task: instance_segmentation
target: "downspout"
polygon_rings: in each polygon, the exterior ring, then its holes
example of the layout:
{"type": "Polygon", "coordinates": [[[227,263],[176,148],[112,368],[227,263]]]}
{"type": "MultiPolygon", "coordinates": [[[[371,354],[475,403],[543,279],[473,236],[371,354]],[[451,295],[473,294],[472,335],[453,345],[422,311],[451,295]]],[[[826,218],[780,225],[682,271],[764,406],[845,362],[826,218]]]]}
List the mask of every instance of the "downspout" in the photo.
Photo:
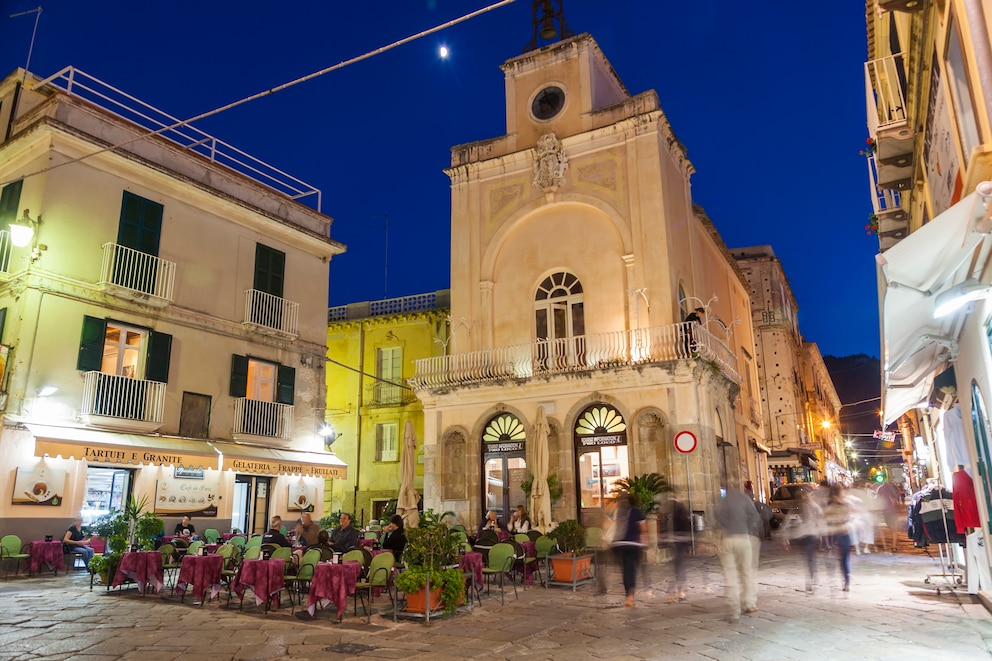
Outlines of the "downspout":
{"type": "MultiPolygon", "coordinates": [[[[358,513],[358,498],[360,479],[362,440],[362,417],[364,382],[364,359],[366,322],[360,322],[359,331],[358,387],[356,413],[356,457],[355,468],[354,505],[352,515],[353,520],[358,513]]],[[[359,522],[364,526],[364,521],[359,522]]]]}

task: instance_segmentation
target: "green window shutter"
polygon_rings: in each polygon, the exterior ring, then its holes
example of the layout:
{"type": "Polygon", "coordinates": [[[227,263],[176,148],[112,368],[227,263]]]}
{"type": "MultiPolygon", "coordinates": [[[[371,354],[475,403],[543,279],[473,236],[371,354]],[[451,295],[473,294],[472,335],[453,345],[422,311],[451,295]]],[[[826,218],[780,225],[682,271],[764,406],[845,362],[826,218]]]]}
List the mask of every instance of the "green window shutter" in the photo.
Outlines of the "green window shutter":
{"type": "Polygon", "coordinates": [[[18,216],[18,209],[23,180],[19,180],[4,186],[0,195],[0,229],[8,229],[10,223],[14,221],[18,216]]]}
{"type": "Polygon", "coordinates": [[[283,297],[285,268],[285,253],[261,244],[257,242],[256,249],[254,280],[253,288],[274,296],[283,297]]]}
{"type": "Polygon", "coordinates": [[[160,332],[150,331],[149,336],[145,370],[145,379],[158,382],[167,383],[168,379],[171,356],[172,335],[160,332]]]}
{"type": "Polygon", "coordinates": [[[154,256],[158,255],[164,206],[160,204],[133,194],[125,190],[123,196],[117,244],[154,256]]]}
{"type": "Polygon", "coordinates": [[[295,397],[295,369],[284,365],[279,365],[277,378],[276,401],[283,404],[293,405],[295,397]]]}
{"type": "Polygon", "coordinates": [[[76,369],[82,371],[100,371],[102,367],[103,353],[106,336],[106,320],[84,315],[82,331],[76,369]]]}
{"type": "Polygon", "coordinates": [[[240,398],[246,397],[247,393],[248,377],[248,358],[244,356],[234,354],[232,357],[232,363],[230,379],[230,389],[229,393],[231,397],[240,398]]]}

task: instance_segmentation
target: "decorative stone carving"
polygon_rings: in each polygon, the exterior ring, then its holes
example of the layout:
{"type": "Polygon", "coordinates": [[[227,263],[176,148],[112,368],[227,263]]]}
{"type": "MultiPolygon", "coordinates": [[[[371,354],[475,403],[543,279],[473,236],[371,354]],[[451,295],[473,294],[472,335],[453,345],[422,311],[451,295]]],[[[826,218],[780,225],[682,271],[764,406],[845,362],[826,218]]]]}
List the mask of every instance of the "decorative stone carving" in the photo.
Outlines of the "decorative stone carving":
{"type": "Polygon", "coordinates": [[[534,165],[534,185],[547,194],[555,193],[564,182],[564,173],[567,167],[567,157],[563,150],[562,144],[552,132],[540,137],[535,148],[536,154],[534,165]]]}
{"type": "Polygon", "coordinates": [[[490,211],[493,216],[498,215],[507,205],[521,197],[523,191],[521,184],[515,184],[492,190],[490,196],[490,211]]]}
{"type": "Polygon", "coordinates": [[[588,183],[608,189],[612,191],[616,189],[617,173],[616,175],[617,164],[613,161],[602,161],[579,168],[579,180],[588,183]]]}
{"type": "Polygon", "coordinates": [[[442,484],[442,498],[446,500],[462,499],[467,498],[467,488],[466,477],[467,473],[466,454],[466,438],[460,430],[453,430],[445,434],[443,441],[444,480],[442,484]]]}

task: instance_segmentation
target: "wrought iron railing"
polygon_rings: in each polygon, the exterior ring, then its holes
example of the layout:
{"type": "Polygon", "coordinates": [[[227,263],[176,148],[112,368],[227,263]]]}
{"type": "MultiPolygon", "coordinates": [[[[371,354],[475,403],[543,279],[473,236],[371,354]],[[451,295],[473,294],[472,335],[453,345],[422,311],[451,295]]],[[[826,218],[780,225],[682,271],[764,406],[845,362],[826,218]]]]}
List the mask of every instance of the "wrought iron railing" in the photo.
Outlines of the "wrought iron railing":
{"type": "Polygon", "coordinates": [[[128,291],[154,297],[170,303],[173,299],[176,264],[158,257],[114,243],[105,243],[103,247],[103,253],[100,282],[105,285],[109,284],[128,291]]]}
{"type": "Polygon", "coordinates": [[[90,371],[85,373],[81,414],[101,416],[152,423],[161,423],[163,419],[166,383],[151,381],[90,371]]]}
{"type": "Polygon", "coordinates": [[[868,127],[871,135],[875,136],[879,130],[900,127],[907,124],[908,113],[905,94],[906,78],[905,68],[906,62],[903,53],[865,62],[865,75],[868,127]]]}
{"type": "Polygon", "coordinates": [[[367,386],[367,397],[366,404],[373,406],[399,406],[407,403],[415,399],[413,393],[406,387],[389,383],[377,382],[367,386]]]}
{"type": "Polygon", "coordinates": [[[726,345],[697,323],[679,323],[665,326],[555,339],[415,360],[416,372],[410,383],[415,389],[422,389],[524,378],[535,376],[613,368],[623,366],[658,363],[682,359],[702,359],[712,361],[731,379],[740,383],[736,358],[726,345]]]}
{"type": "Polygon", "coordinates": [[[243,398],[236,398],[235,402],[233,434],[238,435],[248,435],[286,439],[290,438],[293,422],[293,405],[243,398]]]}
{"type": "Polygon", "coordinates": [[[245,291],[245,301],[244,324],[252,326],[260,330],[271,330],[287,336],[298,336],[298,326],[299,304],[258,290],[250,289],[245,291]]]}

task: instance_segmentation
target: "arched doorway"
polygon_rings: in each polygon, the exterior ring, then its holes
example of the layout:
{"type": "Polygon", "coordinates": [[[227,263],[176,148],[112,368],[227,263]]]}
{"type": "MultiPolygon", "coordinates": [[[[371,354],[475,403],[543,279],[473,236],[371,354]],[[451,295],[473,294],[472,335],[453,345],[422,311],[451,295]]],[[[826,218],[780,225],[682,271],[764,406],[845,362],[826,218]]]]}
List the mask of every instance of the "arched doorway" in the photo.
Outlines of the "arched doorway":
{"type": "Polygon", "coordinates": [[[627,443],[627,425],[621,413],[613,406],[603,403],[596,403],[589,406],[579,415],[574,432],[574,440],[576,459],[576,480],[580,522],[584,525],[598,524],[604,506],[614,498],[612,491],[617,480],[629,477],[629,465],[627,443]]]}
{"type": "Polygon", "coordinates": [[[520,486],[526,477],[527,471],[525,453],[526,432],[524,426],[516,416],[510,413],[502,413],[493,417],[483,429],[482,440],[483,471],[482,494],[483,511],[480,516],[485,516],[486,511],[495,509],[502,525],[506,526],[506,517],[510,510],[517,505],[526,505],[524,493],[520,486]]]}

